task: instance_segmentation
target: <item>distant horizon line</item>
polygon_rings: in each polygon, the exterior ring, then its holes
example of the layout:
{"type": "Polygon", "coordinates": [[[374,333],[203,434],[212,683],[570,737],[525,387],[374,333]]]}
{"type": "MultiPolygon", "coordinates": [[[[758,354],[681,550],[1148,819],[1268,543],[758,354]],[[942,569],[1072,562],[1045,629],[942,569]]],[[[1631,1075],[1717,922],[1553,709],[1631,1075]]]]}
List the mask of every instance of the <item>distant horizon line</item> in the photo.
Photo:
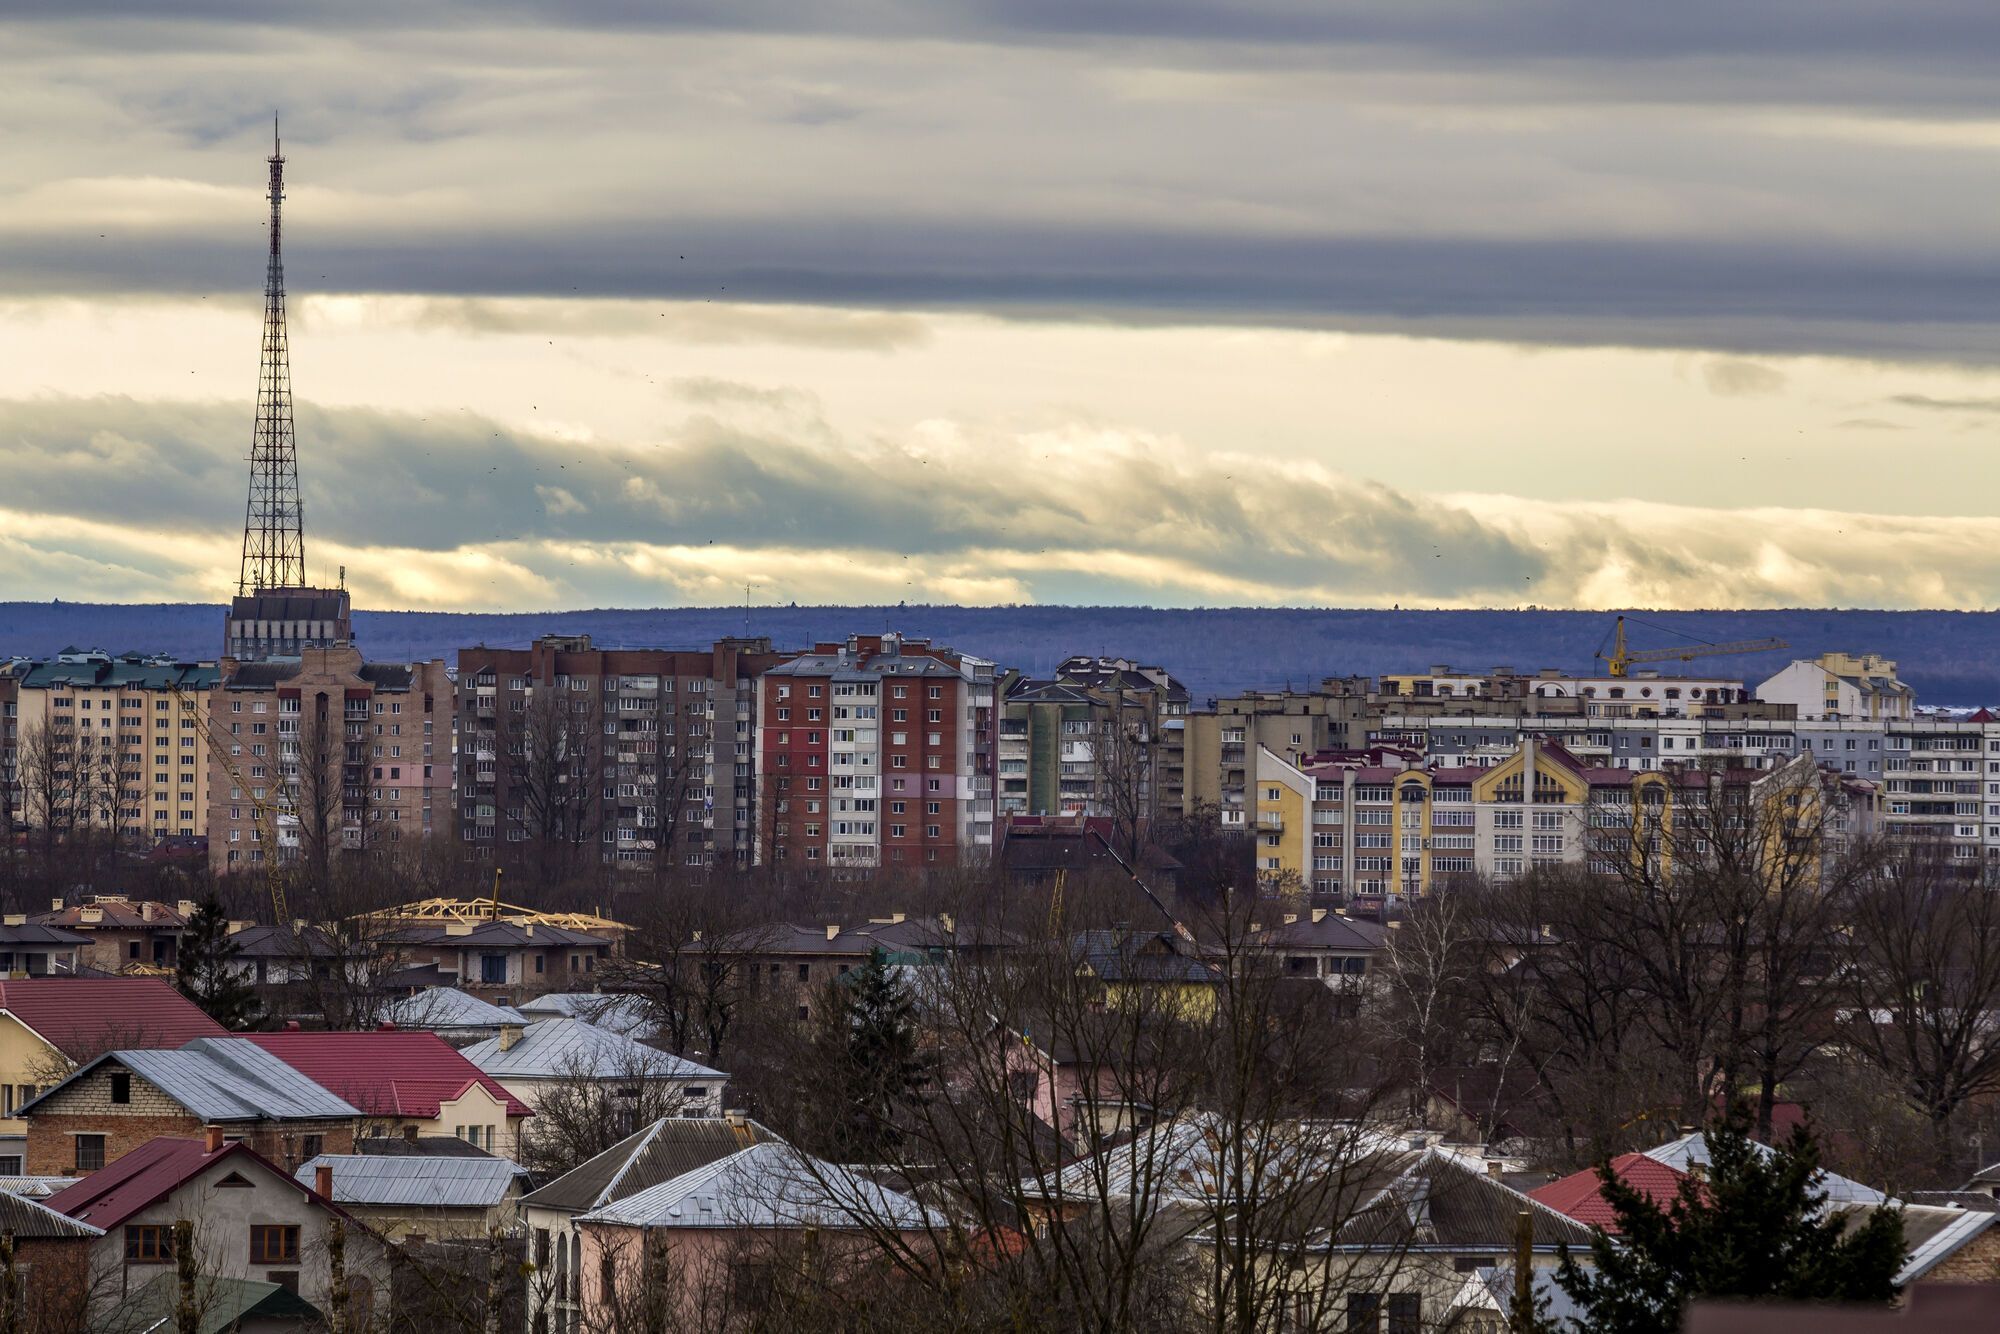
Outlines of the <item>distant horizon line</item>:
{"type": "MultiPolygon", "coordinates": [[[[1036,610],[1114,611],[1174,613],[1205,612],[1323,613],[1404,615],[1521,614],[1602,615],[1636,612],[1660,615],[1736,615],[1778,613],[1883,614],[1887,615],[1992,614],[1996,608],[1941,606],[1904,607],[1779,604],[1751,606],[1653,606],[1638,604],[1591,606],[1544,605],[1453,607],[1394,605],[1390,607],[1322,604],[1186,604],[1050,602],[976,603],[899,602],[749,603],[748,612],[868,610],[945,610],[969,612],[1036,610]]],[[[745,604],[705,604],[701,605],[605,606],[492,610],[408,607],[354,607],[355,614],[384,615],[505,616],[555,616],[605,614],[744,614],[745,604]]],[[[228,602],[180,601],[122,602],[73,599],[0,599],[0,608],[137,608],[226,610],[228,602]]]]}

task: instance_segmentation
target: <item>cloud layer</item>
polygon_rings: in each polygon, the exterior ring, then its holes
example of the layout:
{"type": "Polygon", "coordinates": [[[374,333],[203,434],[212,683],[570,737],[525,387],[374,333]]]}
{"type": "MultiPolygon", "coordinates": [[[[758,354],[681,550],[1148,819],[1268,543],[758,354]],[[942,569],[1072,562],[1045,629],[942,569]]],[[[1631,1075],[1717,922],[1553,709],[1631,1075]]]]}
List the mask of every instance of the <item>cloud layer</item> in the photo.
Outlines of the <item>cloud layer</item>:
{"type": "MultiPolygon", "coordinates": [[[[712,383],[701,391],[712,407],[666,441],[645,447],[581,446],[472,419],[440,423],[377,410],[315,410],[306,421],[317,456],[340,464],[306,468],[310,558],[321,579],[339,562],[367,604],[494,609],[528,606],[729,604],[748,587],[755,601],[1140,602],[1155,604],[1508,605],[1986,605],[2000,600],[2000,519],[1937,520],[1799,510],[1560,504],[1502,495],[1419,496],[1306,465],[1279,480],[1248,456],[1199,457],[1170,441],[1099,428],[1005,436],[933,421],[903,439],[849,440],[818,416],[811,400],[712,383]]],[[[10,428],[0,465],[16,483],[0,516],[0,584],[20,594],[145,600],[219,593],[233,568],[241,451],[215,442],[239,436],[248,405],[45,399],[0,404],[10,428]]]]}

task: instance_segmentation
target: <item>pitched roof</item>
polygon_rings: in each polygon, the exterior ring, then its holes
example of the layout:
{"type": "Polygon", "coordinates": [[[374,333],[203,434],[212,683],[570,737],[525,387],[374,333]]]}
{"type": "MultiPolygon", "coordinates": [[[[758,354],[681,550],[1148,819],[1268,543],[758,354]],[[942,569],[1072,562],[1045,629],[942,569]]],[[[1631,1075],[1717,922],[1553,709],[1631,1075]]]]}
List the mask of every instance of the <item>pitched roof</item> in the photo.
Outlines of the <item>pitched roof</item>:
{"type": "Polygon", "coordinates": [[[476,923],[468,930],[455,929],[462,924],[440,920],[395,923],[384,935],[384,940],[435,947],[504,949],[513,948],[558,948],[607,946],[611,942],[604,937],[546,922],[520,923],[503,920],[476,923]]]}
{"type": "Polygon", "coordinates": [[[414,1208],[490,1208],[501,1204],[527,1175],[526,1169],[506,1160],[489,1156],[474,1158],[321,1154],[305,1163],[294,1174],[300,1185],[313,1186],[319,1166],[332,1167],[333,1200],[348,1206],[402,1206],[414,1208]]]}
{"type": "Polygon", "coordinates": [[[0,1011],[12,1016],[72,1060],[84,1060],[107,1048],[148,1046],[175,1049],[196,1038],[228,1036],[228,1031],[161,979],[106,977],[43,977],[0,981],[0,1011]]]}
{"type": "Polygon", "coordinates": [[[528,1020],[554,1016],[579,1018],[606,1029],[629,1036],[643,1036],[656,1027],[643,999],[635,995],[586,992],[546,993],[524,1002],[515,1009],[528,1020]]]}
{"type": "Polygon", "coordinates": [[[482,1158],[495,1156],[466,1140],[447,1135],[417,1136],[378,1134],[365,1134],[355,1137],[354,1146],[356,1154],[396,1157],[459,1157],[482,1158]]]}
{"type": "MultiPolygon", "coordinates": [[[[1982,1210],[1971,1210],[1950,1206],[1908,1204],[1902,1207],[1904,1239],[1908,1252],[1903,1266],[1893,1278],[1899,1286],[1915,1282],[1958,1251],[1986,1233],[1988,1229],[2000,1224],[2000,1214],[1982,1210]]],[[[1857,1225],[1871,1211],[1863,1207],[1850,1205],[1843,1209],[1857,1225]]]]}
{"type": "Polygon", "coordinates": [[[685,1174],[775,1136],[755,1120],[720,1118],[665,1118],[655,1122],[524,1197],[522,1204],[576,1212],[588,1211],[685,1174]]]}
{"type": "Polygon", "coordinates": [[[647,1228],[791,1228],[856,1229],[886,1225],[903,1229],[919,1229],[936,1222],[935,1217],[915,1200],[881,1186],[845,1168],[814,1159],[780,1141],[760,1143],[582,1215],[577,1221],[647,1228]]]}
{"type": "Polygon", "coordinates": [[[0,1230],[18,1239],[75,1239],[82,1240],[103,1236],[102,1229],[69,1217],[36,1200],[15,1193],[0,1191],[0,1230]]]}
{"type": "Polygon", "coordinates": [[[644,1044],[579,1018],[552,1018],[529,1024],[512,1046],[503,1050],[498,1036],[465,1047],[463,1056],[495,1078],[552,1079],[570,1077],[601,1079],[638,1077],[668,1079],[694,1078],[723,1079],[723,1073],[644,1044]]]}
{"type": "MultiPolygon", "coordinates": [[[[108,1231],[226,1159],[240,1170],[262,1170],[289,1186],[297,1184],[243,1141],[226,1142],[212,1154],[202,1140],[160,1137],[143,1143],[46,1201],[49,1208],[108,1231]]],[[[307,1190],[307,1198],[339,1213],[338,1207],[307,1190]]]]}
{"type": "MultiPolygon", "coordinates": [[[[272,1282],[212,1275],[203,1280],[203,1309],[196,1315],[196,1334],[227,1334],[240,1328],[321,1327],[325,1317],[318,1309],[287,1288],[272,1282]]],[[[121,1304],[121,1310],[130,1320],[119,1325],[135,1334],[167,1334],[177,1328],[176,1313],[179,1301],[178,1276],[171,1271],[158,1274],[133,1291],[121,1304]]]]}
{"type": "MultiPolygon", "coordinates": [[[[1585,1224],[1597,1226],[1612,1234],[1618,1231],[1615,1212],[1604,1196],[1602,1183],[1595,1168],[1580,1171],[1527,1192],[1529,1197],[1585,1224]]],[[[1664,1209],[1677,1197],[1682,1182],[1689,1180],[1687,1174],[1642,1153],[1627,1153],[1611,1160],[1610,1167],[1620,1181],[1641,1193],[1664,1209]]]]}
{"type": "Polygon", "coordinates": [[[140,1049],[107,1052],[92,1060],[22,1108],[24,1112],[50,1100],[106,1063],[118,1064],[147,1081],[206,1123],[296,1119],[349,1119],[361,1116],[361,1111],[247,1038],[202,1038],[177,1051],[140,1049]]]}
{"type": "Polygon", "coordinates": [[[1247,945],[1274,948],[1311,948],[1365,950],[1380,950],[1386,948],[1388,929],[1376,923],[1356,920],[1337,913],[1327,912],[1317,920],[1304,916],[1269,927],[1247,938],[1247,945]]]}
{"type": "Polygon", "coordinates": [[[172,906],[158,902],[133,900],[111,896],[97,896],[87,903],[68,904],[60,908],[30,916],[28,920],[34,924],[85,931],[111,929],[177,929],[183,927],[187,920],[172,906]]]}
{"type": "Polygon", "coordinates": [[[531,1116],[531,1110],[433,1033],[403,1030],[381,1030],[369,1032],[290,1031],[249,1035],[251,1040],[372,1116],[436,1117],[442,1102],[458,1098],[471,1083],[478,1083],[491,1095],[506,1102],[508,1116],[531,1116]]]}
{"type": "Polygon", "coordinates": [[[268,958],[295,960],[309,956],[316,959],[334,957],[338,952],[338,946],[324,929],[309,926],[302,932],[291,926],[282,927],[266,924],[252,924],[230,934],[228,938],[240,956],[247,959],[268,958]]]}
{"type": "Polygon", "coordinates": [[[1112,929],[1082,931],[1072,938],[1072,956],[1104,982],[1119,982],[1212,984],[1218,980],[1216,971],[1208,964],[1183,954],[1172,933],[1112,929]]]}
{"type": "Polygon", "coordinates": [[[403,1029],[433,1030],[451,1028],[496,1028],[504,1024],[521,1024],[527,1021],[516,1010],[487,1002],[456,988],[440,986],[428,988],[386,1005],[383,1017],[403,1029]]]}
{"type": "MultiPolygon", "coordinates": [[[[1690,1165],[1708,1166],[1710,1159],[1703,1132],[1697,1131],[1646,1150],[1646,1156],[1683,1172],[1690,1172],[1690,1165]]],[[[1822,1169],[1814,1180],[1814,1187],[1826,1194],[1829,1203],[1884,1204],[1890,1200],[1884,1192],[1822,1169]]],[[[1752,1149],[1765,1156],[1776,1151],[1760,1142],[1751,1141],[1752,1149]]]]}
{"type": "Polygon", "coordinates": [[[1588,1226],[1505,1184],[1457,1153],[1431,1148],[1413,1155],[1363,1209],[1341,1224],[1331,1242],[1340,1249],[1371,1248],[1391,1244],[1412,1249],[1510,1248],[1520,1212],[1531,1214],[1534,1248],[1545,1251],[1560,1245],[1587,1247],[1593,1234],[1588,1226]]]}

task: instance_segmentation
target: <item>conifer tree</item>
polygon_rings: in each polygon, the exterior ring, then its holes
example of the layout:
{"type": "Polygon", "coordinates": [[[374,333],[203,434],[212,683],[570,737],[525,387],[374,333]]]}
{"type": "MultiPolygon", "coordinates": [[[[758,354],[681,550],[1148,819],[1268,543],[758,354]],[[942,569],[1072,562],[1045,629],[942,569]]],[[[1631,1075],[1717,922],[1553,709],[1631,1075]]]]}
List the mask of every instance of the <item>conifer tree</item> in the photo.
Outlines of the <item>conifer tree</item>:
{"type": "Polygon", "coordinates": [[[831,1130],[833,1150],[845,1161],[870,1161],[896,1142],[898,1120],[923,1096],[931,1078],[931,1062],[923,1047],[914,997],[890,969],[885,954],[877,948],[865,964],[845,975],[835,987],[837,1003],[826,1008],[827,1018],[817,1037],[817,1071],[830,1077],[827,1093],[845,1112],[831,1130]]]}
{"type": "Polygon", "coordinates": [[[247,1030],[256,1022],[262,1006],[253,989],[232,967],[241,949],[230,933],[227,915],[213,893],[202,902],[185,925],[179,944],[176,984],[185,995],[220,1024],[233,1031],[247,1030]]]}
{"type": "Polygon", "coordinates": [[[1734,1120],[1713,1125],[1704,1135],[1710,1161],[1704,1177],[1684,1180],[1675,1199],[1664,1208],[1601,1165],[1602,1194],[1615,1213],[1618,1236],[1599,1234],[1592,1242],[1588,1267],[1564,1250],[1556,1281],[1584,1312],[1580,1327],[1605,1334],[1670,1334],[1680,1328],[1684,1305],[1697,1298],[1886,1303],[1896,1295],[1894,1276],[1906,1256],[1900,1209],[1885,1206],[1872,1209],[1858,1222],[1826,1209],[1826,1193],[1814,1185],[1820,1169],[1817,1144],[1801,1125],[1783,1147],[1765,1150],[1734,1120]]]}

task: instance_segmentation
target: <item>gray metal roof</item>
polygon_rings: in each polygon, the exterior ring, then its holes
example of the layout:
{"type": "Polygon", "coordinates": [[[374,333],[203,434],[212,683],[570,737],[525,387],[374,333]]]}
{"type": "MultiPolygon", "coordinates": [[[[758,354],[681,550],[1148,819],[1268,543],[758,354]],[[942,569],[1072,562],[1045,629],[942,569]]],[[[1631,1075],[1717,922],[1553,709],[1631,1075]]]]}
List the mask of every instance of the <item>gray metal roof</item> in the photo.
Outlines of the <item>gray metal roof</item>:
{"type": "Polygon", "coordinates": [[[10,1192],[0,1191],[0,1229],[19,1239],[36,1238],[77,1238],[84,1239],[104,1236],[102,1229],[62,1214],[33,1199],[10,1192]]]}
{"type": "MultiPolygon", "coordinates": [[[[1706,1168],[1709,1164],[1709,1154],[1704,1133],[1697,1131],[1644,1151],[1646,1156],[1684,1173],[1691,1173],[1694,1167],[1706,1168]]],[[[1831,1204],[1854,1203],[1879,1205],[1890,1202],[1886,1194],[1864,1184],[1822,1169],[1813,1180],[1814,1188],[1825,1193],[1831,1204]]],[[[1775,1151],[1768,1146],[1752,1141],[1751,1148],[1762,1156],[1770,1157],[1775,1151]]]]}
{"type": "Polygon", "coordinates": [[[753,1145],[774,1138],[768,1129],[749,1118],[662,1118],[524,1197],[523,1205],[555,1209],[573,1213],[584,1212],[680,1176],[753,1145]]]}
{"type": "Polygon", "coordinates": [[[400,1206],[418,1209],[441,1208],[490,1208],[503,1203],[528,1173],[516,1164],[500,1158],[423,1157],[325,1154],[305,1162],[294,1175],[302,1185],[313,1186],[318,1166],[327,1165],[333,1168],[333,1198],[338,1204],[358,1206],[400,1206]]]}
{"type": "Polygon", "coordinates": [[[600,1027],[632,1037],[649,1037],[655,1025],[643,998],[633,995],[586,992],[547,993],[522,1003],[517,1009],[530,1020],[551,1017],[566,1017],[584,1019],[600,1027]]]}
{"type": "Polygon", "coordinates": [[[384,1018],[401,1028],[434,1030],[448,1028],[496,1028],[504,1024],[524,1024],[529,1021],[513,1009],[492,1004],[455,988],[438,986],[426,989],[385,1006],[384,1018]]]}
{"type": "Polygon", "coordinates": [[[75,1184],[79,1178],[59,1176],[24,1176],[0,1176],[0,1191],[30,1199],[43,1199],[75,1184]]]}
{"type": "Polygon", "coordinates": [[[509,1049],[503,1051],[498,1036],[466,1047],[461,1053],[481,1070],[498,1079],[629,1078],[725,1080],[723,1073],[645,1045],[579,1018],[553,1018],[531,1023],[509,1049]]]}
{"type": "Polygon", "coordinates": [[[283,1119],[359,1119],[361,1111],[246,1038],[200,1038],[177,1050],[119,1050],[99,1056],[22,1109],[36,1107],[106,1062],[114,1062],[154,1085],[203,1121],[226,1122],[283,1119]]]}
{"type": "Polygon", "coordinates": [[[581,1216],[580,1221],[649,1228],[759,1228],[812,1226],[834,1229],[889,1227],[918,1230],[940,1221],[914,1199],[885,1188],[845,1168],[810,1157],[779,1141],[758,1144],[581,1216]]]}

